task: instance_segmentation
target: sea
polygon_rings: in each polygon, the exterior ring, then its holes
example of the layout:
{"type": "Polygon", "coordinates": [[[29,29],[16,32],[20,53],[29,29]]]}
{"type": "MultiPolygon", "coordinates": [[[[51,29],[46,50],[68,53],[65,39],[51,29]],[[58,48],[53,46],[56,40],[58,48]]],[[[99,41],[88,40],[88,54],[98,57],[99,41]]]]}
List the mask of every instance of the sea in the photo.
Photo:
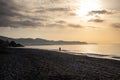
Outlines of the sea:
{"type": "Polygon", "coordinates": [[[55,51],[59,51],[59,48],[63,49],[61,51],[62,53],[66,53],[76,55],[80,55],[92,57],[103,58],[111,59],[120,60],[120,44],[116,44],[112,45],[108,44],[103,45],[95,44],[89,44],[85,45],[36,45],[32,46],[34,45],[30,46],[25,46],[25,48],[40,49],[50,50],[55,51]]]}

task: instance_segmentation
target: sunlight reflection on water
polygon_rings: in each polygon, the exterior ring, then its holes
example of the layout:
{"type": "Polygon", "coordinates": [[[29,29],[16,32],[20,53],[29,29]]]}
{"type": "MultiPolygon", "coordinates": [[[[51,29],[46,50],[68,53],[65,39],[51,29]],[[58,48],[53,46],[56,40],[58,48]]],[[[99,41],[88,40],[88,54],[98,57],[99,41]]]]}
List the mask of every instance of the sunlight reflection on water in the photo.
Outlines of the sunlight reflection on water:
{"type": "Polygon", "coordinates": [[[104,58],[111,59],[120,60],[120,45],[36,45],[34,46],[26,46],[25,48],[40,49],[44,49],[48,50],[59,51],[59,47],[61,47],[62,51],[60,52],[67,53],[77,55],[89,56],[90,57],[104,58]]]}

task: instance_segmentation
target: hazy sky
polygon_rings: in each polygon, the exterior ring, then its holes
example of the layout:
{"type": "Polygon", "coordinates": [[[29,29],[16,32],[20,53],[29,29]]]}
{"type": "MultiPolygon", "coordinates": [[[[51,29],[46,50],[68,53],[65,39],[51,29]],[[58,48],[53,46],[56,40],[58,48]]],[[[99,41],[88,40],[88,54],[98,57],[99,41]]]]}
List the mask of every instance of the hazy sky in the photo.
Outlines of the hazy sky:
{"type": "Polygon", "coordinates": [[[74,41],[72,40],[79,41],[95,42],[100,43],[120,43],[120,4],[119,6],[120,0],[0,0],[0,35],[3,36],[11,37],[16,38],[41,38],[53,40],[61,40],[74,41]]]}

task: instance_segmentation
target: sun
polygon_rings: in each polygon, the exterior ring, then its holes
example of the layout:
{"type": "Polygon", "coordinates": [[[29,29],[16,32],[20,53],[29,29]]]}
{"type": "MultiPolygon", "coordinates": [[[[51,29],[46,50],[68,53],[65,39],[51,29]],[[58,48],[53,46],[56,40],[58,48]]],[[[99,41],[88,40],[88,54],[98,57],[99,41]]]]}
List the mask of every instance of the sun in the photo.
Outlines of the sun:
{"type": "Polygon", "coordinates": [[[101,7],[100,0],[80,0],[78,4],[78,8],[76,12],[79,16],[83,16],[82,17],[87,15],[88,13],[89,12],[95,10],[100,10],[101,7]]]}

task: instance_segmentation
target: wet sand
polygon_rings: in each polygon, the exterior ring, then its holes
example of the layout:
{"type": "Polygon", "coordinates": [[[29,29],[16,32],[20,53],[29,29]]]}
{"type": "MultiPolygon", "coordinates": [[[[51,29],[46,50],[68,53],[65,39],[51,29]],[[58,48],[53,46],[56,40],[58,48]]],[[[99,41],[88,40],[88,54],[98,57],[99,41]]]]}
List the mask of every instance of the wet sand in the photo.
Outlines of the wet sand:
{"type": "Polygon", "coordinates": [[[75,55],[53,51],[44,50],[32,49],[24,49],[12,48],[9,48],[5,49],[0,49],[0,80],[120,80],[120,61],[115,60],[94,58],[80,55],[75,55]]]}

